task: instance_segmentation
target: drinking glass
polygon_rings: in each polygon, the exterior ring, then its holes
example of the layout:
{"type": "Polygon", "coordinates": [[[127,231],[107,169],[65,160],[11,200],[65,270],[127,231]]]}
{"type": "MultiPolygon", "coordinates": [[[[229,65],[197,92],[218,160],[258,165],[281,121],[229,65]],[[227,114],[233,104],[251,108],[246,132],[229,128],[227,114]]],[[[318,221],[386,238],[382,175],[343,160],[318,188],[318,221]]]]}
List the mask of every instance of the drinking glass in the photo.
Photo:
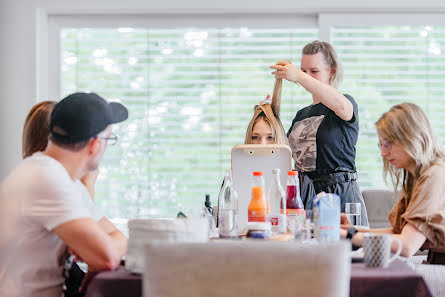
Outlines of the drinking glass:
{"type": "Polygon", "coordinates": [[[360,226],[361,224],[361,203],[346,203],[345,206],[345,213],[347,218],[351,225],[356,226],[360,226]]]}

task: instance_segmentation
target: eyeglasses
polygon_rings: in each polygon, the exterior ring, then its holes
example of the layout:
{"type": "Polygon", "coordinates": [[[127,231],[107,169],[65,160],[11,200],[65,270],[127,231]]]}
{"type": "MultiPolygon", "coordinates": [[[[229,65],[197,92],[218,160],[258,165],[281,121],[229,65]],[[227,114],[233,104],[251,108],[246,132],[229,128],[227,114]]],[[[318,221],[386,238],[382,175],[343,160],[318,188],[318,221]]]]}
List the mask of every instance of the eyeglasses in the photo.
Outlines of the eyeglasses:
{"type": "Polygon", "coordinates": [[[96,137],[98,138],[106,140],[108,145],[115,145],[117,143],[118,137],[118,136],[113,134],[109,137],[96,137]]]}
{"type": "Polygon", "coordinates": [[[391,142],[387,140],[383,140],[378,142],[378,146],[380,150],[384,149],[385,151],[390,152],[392,149],[392,142],[391,142]]]}

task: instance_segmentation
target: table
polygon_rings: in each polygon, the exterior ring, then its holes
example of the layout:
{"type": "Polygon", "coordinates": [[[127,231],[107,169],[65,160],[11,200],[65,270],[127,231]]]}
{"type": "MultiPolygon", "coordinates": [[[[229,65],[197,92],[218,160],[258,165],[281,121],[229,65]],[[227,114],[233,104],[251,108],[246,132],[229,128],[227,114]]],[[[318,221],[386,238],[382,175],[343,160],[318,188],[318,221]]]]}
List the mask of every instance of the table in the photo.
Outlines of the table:
{"type": "MultiPolygon", "coordinates": [[[[385,296],[392,297],[396,296],[417,297],[433,297],[432,293],[422,277],[413,270],[406,264],[400,260],[396,259],[387,269],[377,268],[368,268],[362,263],[351,263],[351,271],[350,296],[364,297],[385,296]]],[[[141,275],[133,274],[127,270],[122,265],[114,271],[104,271],[95,276],[88,287],[85,297],[142,297],[142,279],[141,275]]]]}

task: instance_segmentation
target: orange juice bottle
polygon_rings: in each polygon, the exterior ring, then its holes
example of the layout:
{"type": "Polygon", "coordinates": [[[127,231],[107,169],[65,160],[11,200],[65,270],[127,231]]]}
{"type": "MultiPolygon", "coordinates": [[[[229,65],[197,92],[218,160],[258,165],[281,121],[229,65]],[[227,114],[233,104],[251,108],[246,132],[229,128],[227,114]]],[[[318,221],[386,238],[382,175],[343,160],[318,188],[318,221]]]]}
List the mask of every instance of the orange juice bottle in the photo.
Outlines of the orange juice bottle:
{"type": "Polygon", "coordinates": [[[248,207],[248,222],[267,222],[268,202],[265,196],[264,190],[265,188],[264,183],[263,172],[257,171],[259,172],[253,172],[252,193],[252,197],[248,207]]]}

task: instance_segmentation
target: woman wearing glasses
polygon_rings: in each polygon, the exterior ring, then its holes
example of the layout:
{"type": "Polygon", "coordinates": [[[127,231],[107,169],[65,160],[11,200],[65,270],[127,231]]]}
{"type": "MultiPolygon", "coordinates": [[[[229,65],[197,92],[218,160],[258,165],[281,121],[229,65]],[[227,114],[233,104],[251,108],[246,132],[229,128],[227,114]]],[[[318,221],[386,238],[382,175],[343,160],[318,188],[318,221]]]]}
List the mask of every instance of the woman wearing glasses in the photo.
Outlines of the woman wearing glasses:
{"type": "MultiPolygon", "coordinates": [[[[342,216],[342,237],[352,238],[352,243],[357,246],[361,246],[363,241],[363,232],[373,232],[388,233],[402,241],[402,256],[409,257],[421,248],[429,249],[428,262],[432,264],[445,264],[445,156],[425,114],[417,105],[410,103],[403,103],[392,107],[389,111],[383,114],[376,124],[385,176],[389,175],[393,183],[395,191],[401,190],[400,198],[390,213],[389,218],[392,228],[385,229],[355,230],[348,223],[345,216],[342,216]]],[[[398,248],[393,245],[393,252],[398,248]]]]}
{"type": "MultiPolygon", "coordinates": [[[[355,162],[356,146],[359,128],[357,104],[351,96],[340,93],[337,88],[342,78],[342,68],[334,49],[329,43],[315,41],[308,44],[303,48],[300,68],[292,64],[284,65],[274,65],[269,67],[276,70],[272,74],[278,78],[282,78],[301,85],[312,95],[312,104],[298,111],[287,134],[292,151],[296,169],[301,173],[311,178],[316,192],[325,192],[338,194],[341,198],[341,210],[345,211],[345,202],[356,202],[361,203],[361,225],[368,225],[367,213],[359,187],[356,181],[357,177],[355,162]]],[[[307,204],[307,208],[312,208],[312,200],[307,204]]]]}

